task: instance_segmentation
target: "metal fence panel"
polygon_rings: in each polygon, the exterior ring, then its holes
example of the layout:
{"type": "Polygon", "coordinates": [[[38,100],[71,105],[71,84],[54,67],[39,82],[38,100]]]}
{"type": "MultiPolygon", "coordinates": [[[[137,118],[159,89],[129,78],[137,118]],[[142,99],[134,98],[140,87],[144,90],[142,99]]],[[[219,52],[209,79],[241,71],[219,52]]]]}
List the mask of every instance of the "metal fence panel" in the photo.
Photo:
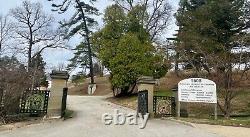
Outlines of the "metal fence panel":
{"type": "Polygon", "coordinates": [[[175,110],[175,106],[176,106],[175,102],[175,98],[174,97],[162,96],[154,96],[153,99],[153,108],[155,116],[156,117],[172,116],[175,116],[176,111],[175,110]]]}
{"type": "Polygon", "coordinates": [[[40,114],[46,114],[47,112],[48,107],[49,93],[51,91],[45,90],[26,90],[23,94],[21,99],[20,108],[20,113],[40,114]]]}

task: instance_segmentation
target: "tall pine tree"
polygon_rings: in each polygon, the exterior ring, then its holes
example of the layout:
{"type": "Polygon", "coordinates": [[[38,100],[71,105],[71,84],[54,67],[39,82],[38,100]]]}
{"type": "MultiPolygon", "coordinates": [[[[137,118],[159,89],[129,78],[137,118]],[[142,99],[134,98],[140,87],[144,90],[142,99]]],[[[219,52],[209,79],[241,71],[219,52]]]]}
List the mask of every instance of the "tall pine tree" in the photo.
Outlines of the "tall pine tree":
{"type": "MultiPolygon", "coordinates": [[[[87,46],[87,53],[89,61],[90,74],[91,78],[91,84],[94,84],[93,64],[92,55],[92,50],[90,41],[90,37],[91,33],[89,28],[95,24],[97,22],[93,19],[93,15],[98,15],[98,9],[94,7],[86,2],[82,0],[62,0],[62,3],[58,4],[54,3],[52,5],[55,9],[52,10],[54,11],[58,11],[59,14],[61,14],[67,11],[70,7],[75,9],[75,13],[73,15],[70,20],[61,22],[62,27],[68,27],[68,32],[65,38],[69,38],[77,34],[79,34],[83,37],[82,44],[87,46]]],[[[90,0],[90,2],[93,2],[97,0],[95,0],[90,0]]],[[[50,1],[54,1],[52,0],[47,0],[50,1]]],[[[78,51],[76,52],[80,52],[82,51],[78,51]]],[[[78,53],[75,55],[79,55],[78,53]]],[[[82,56],[77,56],[80,57],[82,56]]]]}
{"type": "Polygon", "coordinates": [[[75,51],[74,56],[74,57],[69,60],[70,62],[71,63],[67,66],[67,70],[73,70],[78,67],[80,67],[85,70],[88,68],[90,68],[89,64],[90,64],[89,62],[88,49],[85,43],[81,42],[80,44],[75,47],[77,48],[72,49],[75,51]]]}

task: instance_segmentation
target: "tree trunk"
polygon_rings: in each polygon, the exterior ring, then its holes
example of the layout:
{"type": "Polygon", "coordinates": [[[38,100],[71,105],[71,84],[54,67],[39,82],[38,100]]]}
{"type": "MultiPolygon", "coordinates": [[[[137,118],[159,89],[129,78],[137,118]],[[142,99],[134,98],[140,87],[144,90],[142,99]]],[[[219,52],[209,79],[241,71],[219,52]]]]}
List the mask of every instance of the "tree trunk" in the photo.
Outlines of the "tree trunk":
{"type": "MultiPolygon", "coordinates": [[[[226,70],[224,80],[225,78],[225,95],[226,93],[225,98],[225,102],[224,107],[225,113],[224,117],[227,119],[231,118],[230,117],[231,112],[231,108],[232,92],[231,88],[232,86],[232,66],[230,62],[228,64],[228,70],[226,70]]],[[[228,60],[230,60],[230,56],[229,54],[228,60]]]]}
{"type": "Polygon", "coordinates": [[[225,102],[224,108],[225,112],[224,116],[227,120],[228,119],[230,118],[231,108],[231,100],[226,99],[225,102]]]}
{"type": "Polygon", "coordinates": [[[100,77],[103,77],[104,75],[104,71],[103,73],[104,69],[104,67],[100,62],[100,77]]]}
{"type": "Polygon", "coordinates": [[[32,53],[33,39],[33,35],[32,28],[29,23],[30,23],[28,19],[29,32],[30,34],[29,33],[30,37],[29,41],[28,56],[28,61],[27,70],[29,73],[31,62],[32,57],[32,53]]]}
{"type": "Polygon", "coordinates": [[[2,45],[0,41],[0,59],[2,56],[2,45]]]}
{"type": "Polygon", "coordinates": [[[179,53],[177,52],[175,56],[175,72],[178,77],[179,75],[178,70],[179,72],[179,65],[178,67],[179,63],[179,60],[178,62],[179,57],[179,53]]]}
{"type": "Polygon", "coordinates": [[[29,73],[30,69],[31,61],[32,55],[31,57],[32,51],[32,44],[30,44],[28,50],[28,61],[27,70],[29,73]]]}
{"type": "Polygon", "coordinates": [[[82,17],[84,24],[84,28],[86,35],[86,40],[88,49],[88,53],[89,61],[90,70],[91,84],[94,84],[94,76],[93,67],[92,54],[91,47],[90,43],[89,32],[85,16],[83,9],[81,7],[80,1],[78,0],[76,0],[76,2],[79,7],[80,11],[82,15],[82,17]]]}

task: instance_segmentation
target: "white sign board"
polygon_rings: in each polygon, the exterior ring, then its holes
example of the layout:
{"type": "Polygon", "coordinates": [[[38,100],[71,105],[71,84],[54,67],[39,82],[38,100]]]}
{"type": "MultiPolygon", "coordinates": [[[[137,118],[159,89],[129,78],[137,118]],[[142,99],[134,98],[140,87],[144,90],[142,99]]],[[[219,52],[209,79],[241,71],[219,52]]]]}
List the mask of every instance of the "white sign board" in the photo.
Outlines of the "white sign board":
{"type": "Polygon", "coordinates": [[[179,82],[178,85],[178,101],[183,102],[193,102],[210,103],[217,103],[216,86],[216,84],[212,81],[207,79],[197,78],[192,78],[188,79],[185,79],[179,82]]]}

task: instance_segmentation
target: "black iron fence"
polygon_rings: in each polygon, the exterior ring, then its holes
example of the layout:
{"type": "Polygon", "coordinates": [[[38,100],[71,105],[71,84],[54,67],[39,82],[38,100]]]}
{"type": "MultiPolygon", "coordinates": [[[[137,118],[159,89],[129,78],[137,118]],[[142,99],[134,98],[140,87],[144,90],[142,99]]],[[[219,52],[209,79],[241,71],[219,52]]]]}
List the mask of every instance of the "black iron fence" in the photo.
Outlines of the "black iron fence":
{"type": "Polygon", "coordinates": [[[164,96],[154,96],[153,99],[153,108],[155,117],[158,117],[175,116],[176,112],[175,107],[176,109],[175,99],[174,97],[164,96]]]}
{"type": "MultiPolygon", "coordinates": [[[[9,112],[8,105],[15,106],[15,111],[11,111],[10,115],[15,114],[22,113],[26,113],[37,116],[38,115],[43,115],[47,114],[50,91],[48,90],[27,90],[23,92],[15,100],[16,100],[16,103],[8,103],[13,101],[7,100],[11,96],[7,96],[4,91],[5,90],[0,89],[0,114],[3,113],[9,112]]],[[[61,116],[64,117],[66,110],[67,98],[68,88],[64,88],[63,91],[61,111],[61,116]]]]}
{"type": "Polygon", "coordinates": [[[51,91],[47,90],[26,90],[23,94],[20,102],[20,113],[40,114],[46,114],[47,112],[48,107],[49,93],[51,91]]]}
{"type": "Polygon", "coordinates": [[[138,96],[138,113],[142,113],[140,114],[144,115],[147,113],[148,113],[148,91],[146,90],[142,91],[139,91],[138,96]]]}

